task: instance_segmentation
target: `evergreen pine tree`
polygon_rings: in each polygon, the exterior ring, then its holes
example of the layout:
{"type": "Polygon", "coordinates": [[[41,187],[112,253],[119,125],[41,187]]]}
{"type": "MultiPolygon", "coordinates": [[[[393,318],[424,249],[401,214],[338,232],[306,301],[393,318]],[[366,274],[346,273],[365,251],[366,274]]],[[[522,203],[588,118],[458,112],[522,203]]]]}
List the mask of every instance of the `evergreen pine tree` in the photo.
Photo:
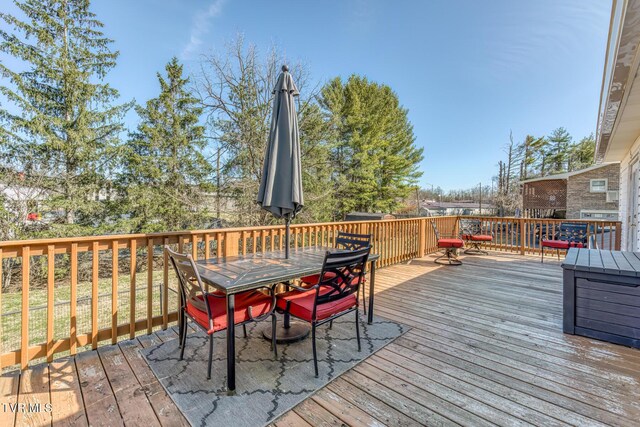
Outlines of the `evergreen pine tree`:
{"type": "Polygon", "coordinates": [[[561,127],[554,130],[548,138],[549,144],[549,152],[548,159],[551,167],[550,172],[553,173],[561,173],[567,171],[567,166],[568,154],[572,139],[572,138],[565,128],[561,127]]]}
{"type": "Polygon", "coordinates": [[[105,204],[97,200],[96,194],[109,187],[108,175],[116,157],[122,117],[129,105],[112,105],[119,93],[102,80],[115,65],[118,53],[110,50],[111,41],[102,32],[103,25],[90,10],[88,0],[23,0],[14,3],[25,16],[23,20],[5,13],[0,13],[0,51],[17,59],[23,64],[14,70],[0,62],[0,74],[5,78],[0,86],[0,93],[7,103],[0,110],[0,150],[6,165],[12,168],[48,178],[43,183],[48,191],[47,208],[62,212],[67,226],[57,234],[73,234],[89,232],[85,227],[92,227],[106,215],[105,204]]]}
{"type": "Polygon", "coordinates": [[[400,200],[406,197],[421,174],[418,170],[418,164],[422,159],[423,150],[415,147],[413,129],[407,117],[407,110],[400,105],[397,95],[387,86],[368,81],[365,77],[353,75],[345,83],[339,78],[332,80],[322,89],[320,102],[328,114],[335,133],[335,143],[333,157],[336,173],[334,177],[336,192],[339,201],[338,217],[351,211],[388,212],[395,210],[400,200]]]}
{"type": "Polygon", "coordinates": [[[569,171],[576,171],[591,166],[595,160],[595,140],[593,134],[583,138],[577,143],[571,146],[569,150],[568,161],[568,165],[569,171]]]}
{"type": "Polygon", "coordinates": [[[135,107],[141,119],[137,131],[131,134],[124,158],[124,170],[120,182],[125,193],[127,215],[131,220],[130,229],[135,232],[169,231],[205,227],[208,209],[204,199],[207,191],[211,191],[210,179],[213,169],[202,153],[206,143],[203,126],[199,122],[202,110],[198,102],[187,89],[188,79],[183,76],[183,68],[175,57],[166,66],[166,78],[158,73],[160,92],[159,96],[148,101],[145,107],[135,107]]]}

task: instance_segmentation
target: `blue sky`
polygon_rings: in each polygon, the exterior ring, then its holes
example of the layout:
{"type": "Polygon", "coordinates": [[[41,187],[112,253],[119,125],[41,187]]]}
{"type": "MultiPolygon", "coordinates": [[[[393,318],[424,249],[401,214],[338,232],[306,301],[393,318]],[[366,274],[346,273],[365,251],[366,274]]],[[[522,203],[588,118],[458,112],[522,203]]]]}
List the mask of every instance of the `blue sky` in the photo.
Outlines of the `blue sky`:
{"type": "MultiPolygon", "coordinates": [[[[425,148],[422,185],[433,184],[445,189],[466,188],[491,181],[511,129],[517,142],[527,134],[545,135],[562,125],[577,139],[595,131],[611,4],[610,0],[425,0],[400,1],[382,0],[281,1],[195,0],[93,0],[93,9],[105,25],[104,32],[116,41],[114,47],[121,52],[118,65],[108,76],[110,83],[120,91],[123,99],[142,103],[159,92],[155,75],[175,55],[185,62],[187,69],[196,69],[199,55],[223,50],[225,43],[240,33],[263,52],[275,43],[291,62],[301,61],[307,64],[315,81],[323,82],[337,75],[363,74],[376,81],[388,84],[396,91],[414,126],[417,145],[425,148]]],[[[130,115],[127,125],[135,127],[135,115],[130,115]]]]}

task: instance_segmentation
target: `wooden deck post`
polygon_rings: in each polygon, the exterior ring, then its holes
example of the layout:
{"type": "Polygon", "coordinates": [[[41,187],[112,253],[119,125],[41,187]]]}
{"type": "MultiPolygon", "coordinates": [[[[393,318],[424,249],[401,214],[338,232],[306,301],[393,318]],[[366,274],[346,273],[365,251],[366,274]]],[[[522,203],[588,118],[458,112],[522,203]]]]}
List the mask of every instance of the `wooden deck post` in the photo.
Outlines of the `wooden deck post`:
{"type": "Polygon", "coordinates": [[[616,224],[615,233],[615,245],[614,249],[617,251],[621,251],[621,237],[622,231],[621,222],[617,222],[616,224]]]}
{"type": "Polygon", "coordinates": [[[418,249],[418,258],[425,256],[425,252],[426,252],[425,248],[426,230],[426,219],[423,218],[419,220],[418,249]]]}
{"type": "Polygon", "coordinates": [[[236,232],[229,232],[225,233],[224,242],[224,256],[226,257],[237,256],[239,251],[239,243],[240,233],[236,232]]]}

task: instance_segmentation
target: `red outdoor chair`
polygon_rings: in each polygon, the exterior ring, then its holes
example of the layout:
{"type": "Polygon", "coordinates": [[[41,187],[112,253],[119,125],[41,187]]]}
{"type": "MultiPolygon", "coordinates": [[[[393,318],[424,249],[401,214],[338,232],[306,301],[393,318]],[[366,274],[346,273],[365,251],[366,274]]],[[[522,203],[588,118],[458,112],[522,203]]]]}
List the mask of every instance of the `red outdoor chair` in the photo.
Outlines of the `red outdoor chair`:
{"type": "Polygon", "coordinates": [[[486,255],[489,253],[485,250],[481,249],[481,244],[491,242],[493,241],[493,236],[491,232],[486,232],[482,227],[482,220],[460,219],[460,236],[465,243],[465,246],[470,245],[464,252],[466,254],[475,255],[479,255],[481,254],[486,255]]]}
{"type": "MultiPolygon", "coordinates": [[[[182,360],[187,336],[187,319],[189,319],[209,336],[209,351],[207,379],[211,378],[213,346],[213,333],[227,329],[226,299],[224,294],[219,292],[206,292],[194,261],[191,255],[176,253],[165,245],[165,250],[178,277],[180,286],[181,298],[181,318],[179,334],[180,346],[180,360],[182,360]]],[[[247,323],[262,321],[271,315],[272,321],[272,349],[277,357],[276,338],[276,317],[275,313],[276,301],[273,287],[266,289],[269,295],[256,290],[240,293],[235,296],[235,302],[234,325],[242,325],[244,329],[247,323]]]]}
{"type": "MultiPolygon", "coordinates": [[[[371,236],[370,234],[363,234],[347,233],[339,230],[335,242],[335,247],[339,249],[352,250],[356,250],[370,246],[371,236]]],[[[320,274],[315,274],[301,278],[300,280],[305,286],[312,286],[318,283],[320,274]]],[[[366,274],[361,287],[363,310],[365,315],[367,312],[365,294],[366,274]]]]}
{"type": "Polygon", "coordinates": [[[324,259],[323,267],[316,284],[308,288],[304,288],[293,285],[289,285],[293,290],[277,296],[277,307],[285,313],[311,324],[312,332],[312,347],[314,363],[315,376],[318,377],[318,366],[316,346],[316,328],[348,313],[355,312],[355,321],[358,352],[361,348],[359,327],[358,292],[364,280],[365,268],[371,247],[366,247],[352,251],[327,252],[324,259]]]}
{"type": "Polygon", "coordinates": [[[462,261],[457,258],[457,250],[463,247],[464,241],[453,234],[446,236],[441,236],[436,225],[435,221],[431,221],[437,241],[437,247],[444,250],[444,254],[438,257],[434,260],[435,263],[443,265],[461,265],[462,261]],[[442,259],[446,257],[446,262],[442,259]]]}
{"type": "Polygon", "coordinates": [[[541,244],[541,264],[544,260],[544,248],[551,248],[555,249],[560,260],[560,249],[567,250],[573,247],[578,248],[585,248],[589,245],[587,243],[588,225],[585,223],[561,223],[557,231],[552,239],[542,239],[541,244]]]}

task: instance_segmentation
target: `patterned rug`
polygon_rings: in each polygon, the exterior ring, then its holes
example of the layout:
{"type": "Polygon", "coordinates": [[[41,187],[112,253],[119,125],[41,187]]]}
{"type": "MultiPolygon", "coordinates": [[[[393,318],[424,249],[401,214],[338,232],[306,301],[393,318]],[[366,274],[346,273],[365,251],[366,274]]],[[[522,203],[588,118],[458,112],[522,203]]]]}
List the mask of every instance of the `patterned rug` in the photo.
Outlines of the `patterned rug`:
{"type": "Polygon", "coordinates": [[[240,327],[236,329],[236,349],[237,353],[236,374],[237,396],[227,396],[225,391],[226,377],[226,339],[224,331],[214,336],[214,355],[211,381],[206,379],[208,342],[204,332],[192,333],[188,336],[183,362],[179,360],[178,339],[172,340],[141,351],[155,374],[186,418],[194,426],[264,426],[376,351],[408,330],[407,326],[376,317],[372,325],[367,325],[363,315],[360,323],[361,329],[362,351],[358,353],[353,315],[347,315],[333,322],[332,330],[326,324],[317,329],[317,345],[319,365],[319,378],[314,377],[311,343],[310,337],[300,342],[278,346],[278,360],[271,354],[269,342],[262,338],[263,327],[270,327],[270,321],[248,325],[248,338],[244,338],[240,327]]]}

